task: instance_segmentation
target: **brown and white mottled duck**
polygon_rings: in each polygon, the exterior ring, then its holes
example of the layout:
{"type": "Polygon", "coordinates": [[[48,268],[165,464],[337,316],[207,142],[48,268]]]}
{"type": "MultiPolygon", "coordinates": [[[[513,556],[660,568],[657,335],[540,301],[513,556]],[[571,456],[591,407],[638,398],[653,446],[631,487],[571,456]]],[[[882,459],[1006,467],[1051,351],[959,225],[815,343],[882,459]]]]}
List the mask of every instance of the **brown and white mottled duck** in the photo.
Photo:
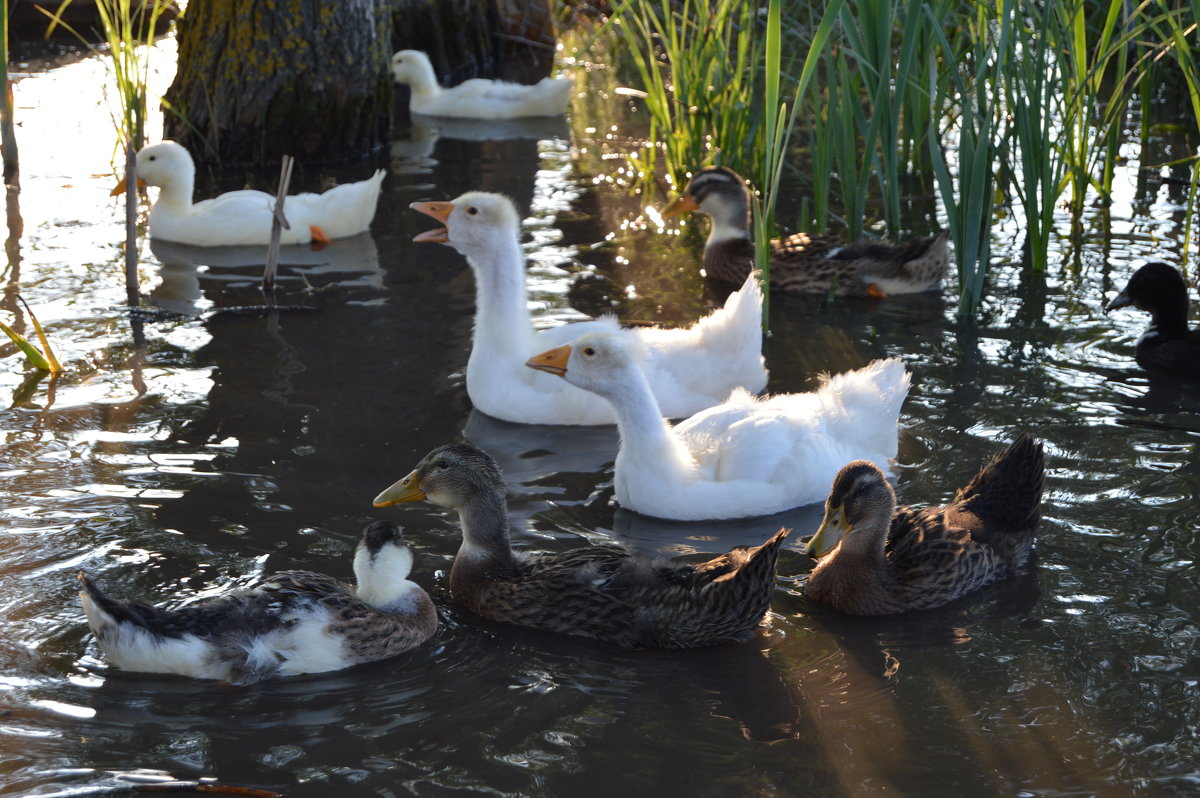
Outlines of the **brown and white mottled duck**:
{"type": "Polygon", "coordinates": [[[351,586],[329,576],[306,571],[285,571],[266,577],[253,586],[210,597],[174,610],[108,597],[80,571],[81,599],[90,626],[107,658],[122,669],[141,672],[170,673],[247,685],[272,677],[323,672],[395,656],[417,646],[433,635],[439,625],[436,610],[425,590],[407,579],[413,563],[412,551],[403,544],[401,527],[381,520],[366,528],[352,561],[357,583],[351,586]]]}
{"type": "Polygon", "coordinates": [[[500,622],[597,639],[630,648],[691,648],[748,640],[762,621],[773,595],[779,551],[789,529],[782,529],[760,547],[741,547],[697,565],[638,558],[623,549],[596,545],[558,553],[515,552],[510,546],[504,480],[492,457],[470,444],[454,443],[437,448],[424,457],[412,472],[382,492],[373,502],[377,508],[420,499],[457,510],[464,537],[450,572],[450,588],[454,599],[476,614],[500,622]]]}
{"type": "Polygon", "coordinates": [[[895,493],[882,472],[870,461],[853,461],[838,473],[826,502],[824,520],[806,551],[819,560],[807,582],[806,593],[812,599],[853,615],[882,615],[934,608],[955,600],[990,583],[1010,576],[1027,561],[1039,520],[1044,473],[1043,445],[1024,433],[986,465],[946,506],[916,509],[904,506],[897,508],[895,493]]]}
{"type": "MultiPolygon", "coordinates": [[[[860,241],[846,244],[837,235],[799,233],[771,243],[770,288],[794,294],[827,294],[832,290],[836,296],[868,296],[879,297],[939,290],[951,261],[946,232],[936,236],[915,238],[903,244],[860,241]]],[[[750,233],[750,193],[745,181],[728,167],[706,167],[693,176],[682,194],[661,211],[664,219],[697,209],[711,218],[711,229],[704,248],[703,265],[707,277],[739,285],[750,272],[755,255],[750,233]]]]}

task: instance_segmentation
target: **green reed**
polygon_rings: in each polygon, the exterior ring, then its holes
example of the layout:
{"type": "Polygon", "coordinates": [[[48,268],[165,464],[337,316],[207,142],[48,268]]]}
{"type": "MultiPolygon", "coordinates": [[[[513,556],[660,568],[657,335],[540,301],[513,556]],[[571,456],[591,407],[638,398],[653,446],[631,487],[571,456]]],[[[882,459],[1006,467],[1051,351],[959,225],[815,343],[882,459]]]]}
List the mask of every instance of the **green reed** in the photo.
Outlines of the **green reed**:
{"type": "MultiPolygon", "coordinates": [[[[798,109],[816,70],[820,56],[844,0],[832,0],[814,34],[799,75],[790,107],[781,101],[780,80],[782,55],[782,0],[769,0],[763,69],[765,104],[765,120],[764,155],[758,171],[759,194],[754,201],[754,226],[755,260],[764,285],[770,285],[771,240],[775,232],[774,216],[791,132],[795,126],[798,109]]],[[[764,328],[766,328],[769,311],[769,291],[764,291],[764,328]]]]}
{"type": "MultiPolygon", "coordinates": [[[[992,99],[1000,95],[1003,54],[1008,51],[1015,0],[1002,0],[994,7],[979,3],[963,21],[966,34],[960,45],[953,45],[939,30],[943,51],[965,67],[951,73],[952,81],[944,87],[931,83],[931,127],[940,133],[929,137],[929,148],[937,185],[944,206],[955,251],[960,293],[957,313],[963,317],[973,316],[980,303],[990,260],[990,234],[996,185],[994,169],[1005,133],[1003,109],[992,99]],[[955,142],[957,169],[952,173],[942,146],[947,139],[955,142]],[[942,131],[937,125],[949,118],[950,124],[942,131]],[[953,117],[955,107],[958,112],[956,121],[953,117]]],[[[929,3],[924,9],[932,22],[941,25],[929,3]]],[[[926,73],[932,79],[935,70],[931,67],[926,73]]]]}
{"type": "Polygon", "coordinates": [[[626,0],[617,7],[606,26],[612,25],[622,37],[645,93],[644,104],[650,119],[649,145],[633,158],[634,169],[652,179],[657,172],[660,153],[669,180],[677,187],[686,181],[686,175],[703,164],[722,163],[744,170],[747,163],[757,163],[762,154],[755,78],[763,47],[755,4],[739,0],[663,0],[659,4],[626,0]]]}
{"type": "MultiPolygon", "coordinates": [[[[1079,239],[1088,201],[1108,202],[1135,98],[1150,98],[1152,71],[1172,60],[1186,80],[1192,112],[1200,124],[1199,0],[996,0],[990,3],[966,3],[961,0],[864,0],[832,9],[824,4],[793,2],[767,8],[768,25],[778,25],[785,41],[799,30],[825,30],[825,38],[814,36],[802,62],[809,79],[788,114],[771,92],[793,84],[788,65],[774,60],[795,47],[777,44],[756,25],[759,2],[733,7],[719,0],[703,9],[692,0],[638,5],[629,0],[621,5],[624,37],[645,88],[652,124],[650,159],[663,154],[666,171],[677,180],[701,163],[725,163],[757,179],[766,199],[777,188],[785,150],[767,142],[786,142],[794,126],[805,136],[799,148],[812,192],[801,206],[800,227],[823,229],[839,208],[849,236],[862,236],[873,212],[881,214],[890,231],[903,229],[904,187],[930,174],[953,238],[960,281],[959,313],[973,315],[983,297],[991,253],[989,234],[996,204],[1019,202],[1027,224],[1027,261],[1034,270],[1045,269],[1061,207],[1070,214],[1073,240],[1079,239]],[[781,125],[784,114],[799,121],[781,125]]],[[[1193,164],[1190,204],[1200,192],[1200,168],[1193,164]]],[[[758,239],[771,228],[756,220],[758,239]]],[[[655,162],[640,163],[650,177],[655,162]]]]}
{"type": "MultiPolygon", "coordinates": [[[[1197,51],[1200,47],[1200,0],[1190,0],[1189,7],[1172,9],[1165,0],[1158,0],[1158,7],[1162,13],[1153,25],[1157,37],[1172,54],[1184,79],[1197,132],[1200,133],[1200,64],[1197,59],[1197,51]],[[1197,44],[1194,48],[1188,37],[1197,44]],[[1186,15],[1190,9],[1190,18],[1186,15]]],[[[1200,159],[1193,155],[1191,159],[1191,177],[1185,214],[1183,242],[1181,260],[1186,265],[1193,235],[1198,195],[1200,191],[1200,159]]]]}

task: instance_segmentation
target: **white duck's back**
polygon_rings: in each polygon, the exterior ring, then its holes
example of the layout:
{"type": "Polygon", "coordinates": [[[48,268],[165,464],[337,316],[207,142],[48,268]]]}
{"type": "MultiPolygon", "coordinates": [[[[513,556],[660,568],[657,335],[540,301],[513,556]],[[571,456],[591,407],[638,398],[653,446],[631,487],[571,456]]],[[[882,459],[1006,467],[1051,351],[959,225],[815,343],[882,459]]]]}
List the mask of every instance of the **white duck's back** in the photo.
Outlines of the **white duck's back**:
{"type": "Polygon", "coordinates": [[[506,81],[473,78],[451,87],[443,87],[438,84],[432,65],[425,53],[413,49],[396,52],[392,59],[393,78],[411,87],[410,110],[415,113],[436,116],[498,120],[539,116],[556,116],[565,113],[572,85],[569,79],[544,78],[536,84],[526,85],[506,81]]]}
{"type": "MultiPolygon", "coordinates": [[[[274,196],[261,191],[247,190],[231,191],[210,199],[192,203],[195,166],[188,152],[175,142],[162,142],[142,149],[138,154],[138,174],[149,185],[159,187],[159,194],[151,210],[149,224],[151,237],[194,246],[228,246],[265,244],[269,243],[274,196]]],[[[348,237],[367,230],[374,215],[384,174],[379,169],[370,179],[337,186],[325,192],[289,195],[284,204],[284,212],[290,227],[281,231],[281,244],[307,243],[313,239],[313,228],[317,228],[328,238],[348,237]]]]}

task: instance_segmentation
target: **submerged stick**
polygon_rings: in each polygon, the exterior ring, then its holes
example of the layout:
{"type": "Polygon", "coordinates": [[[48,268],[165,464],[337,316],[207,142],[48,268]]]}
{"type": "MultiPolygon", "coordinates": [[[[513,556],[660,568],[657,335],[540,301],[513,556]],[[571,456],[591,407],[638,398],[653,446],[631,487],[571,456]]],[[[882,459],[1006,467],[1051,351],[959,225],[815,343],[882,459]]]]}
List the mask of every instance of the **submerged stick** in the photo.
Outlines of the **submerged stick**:
{"type": "Polygon", "coordinates": [[[127,304],[131,307],[137,307],[140,303],[137,275],[138,256],[136,221],[137,197],[136,150],[132,141],[128,141],[126,152],[127,157],[126,170],[126,237],[125,260],[125,276],[127,295],[127,304]]]}
{"type": "Polygon", "coordinates": [[[290,155],[284,155],[282,160],[280,181],[272,214],[271,234],[262,281],[261,289],[265,294],[274,290],[280,249],[282,229],[291,229],[284,215],[283,208],[291,178],[294,160],[290,155]]]}

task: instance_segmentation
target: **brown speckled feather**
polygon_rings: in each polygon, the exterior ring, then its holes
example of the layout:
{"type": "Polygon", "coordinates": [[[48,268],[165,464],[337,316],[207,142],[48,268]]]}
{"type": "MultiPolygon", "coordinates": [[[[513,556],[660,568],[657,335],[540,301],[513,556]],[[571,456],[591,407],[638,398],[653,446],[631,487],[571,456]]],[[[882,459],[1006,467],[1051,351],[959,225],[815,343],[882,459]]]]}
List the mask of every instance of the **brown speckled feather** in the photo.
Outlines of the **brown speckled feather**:
{"type": "Polygon", "coordinates": [[[517,556],[512,572],[499,574],[473,568],[468,560],[455,560],[450,586],[456,599],[479,614],[497,621],[608,641],[626,647],[690,648],[748,639],[767,611],[774,590],[775,570],[782,542],[790,530],[783,529],[762,546],[738,549],[695,566],[643,561],[622,550],[606,547],[583,548],[561,553],[517,556]]]}
{"type": "MultiPolygon", "coordinates": [[[[926,609],[945,604],[1012,573],[1026,563],[1039,519],[1044,473],[1043,446],[1024,433],[1014,443],[991,460],[947,506],[922,508],[899,507],[894,512],[880,556],[873,556],[868,545],[851,552],[845,542],[818,563],[807,583],[808,596],[851,614],[878,615],[926,609]]],[[[853,513],[852,496],[846,500],[847,513],[853,513]]]]}

